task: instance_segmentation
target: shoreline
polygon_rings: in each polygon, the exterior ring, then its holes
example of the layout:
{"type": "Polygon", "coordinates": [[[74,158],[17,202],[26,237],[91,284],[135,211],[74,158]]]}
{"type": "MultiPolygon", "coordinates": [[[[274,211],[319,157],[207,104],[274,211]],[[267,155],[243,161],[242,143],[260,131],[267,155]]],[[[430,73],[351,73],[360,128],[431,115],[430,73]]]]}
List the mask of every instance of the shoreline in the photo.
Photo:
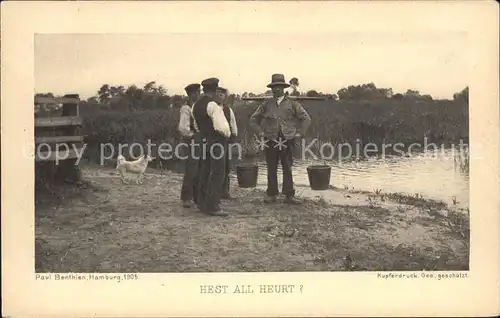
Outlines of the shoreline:
{"type": "MultiPolygon", "coordinates": [[[[437,144],[433,142],[400,142],[378,143],[358,141],[353,143],[345,142],[330,143],[321,141],[319,146],[309,141],[314,138],[300,138],[293,153],[295,160],[309,161],[346,162],[372,160],[389,160],[397,158],[437,158],[456,161],[469,159],[469,144],[460,140],[459,144],[452,143],[448,144],[437,144]],[[349,151],[341,151],[334,148],[341,148],[347,144],[349,151]],[[325,147],[329,150],[326,154],[322,151],[325,147]],[[368,146],[375,146],[375,149],[367,149],[368,146]],[[403,149],[393,149],[400,145],[403,149]],[[412,146],[419,146],[415,150],[412,146]],[[356,152],[351,151],[356,147],[356,152]]],[[[162,144],[174,149],[173,154],[167,151],[168,155],[160,154],[158,148],[163,145],[156,143],[149,138],[143,147],[143,143],[121,144],[99,143],[92,143],[86,144],[86,149],[81,157],[97,163],[102,157],[104,161],[113,160],[116,156],[115,149],[119,149],[127,156],[137,158],[144,153],[151,153],[154,161],[169,162],[182,162],[184,153],[178,148],[189,149],[190,144],[185,144],[181,141],[167,142],[162,144]],[[108,148],[98,149],[104,146],[112,146],[112,156],[108,157],[108,148]],[[132,152],[131,148],[140,150],[132,152]]],[[[237,140],[231,147],[232,160],[244,161],[264,158],[263,150],[259,149],[257,144],[252,144],[245,140],[237,140]]]]}
{"type": "Polygon", "coordinates": [[[334,203],[327,202],[320,196],[316,199],[300,197],[302,204],[293,208],[281,202],[269,205],[262,203],[263,191],[258,189],[240,189],[232,179],[231,190],[235,200],[223,201],[222,207],[231,214],[226,218],[208,217],[194,209],[180,208],[179,195],[182,174],[166,171],[163,175],[150,170],[143,185],[122,185],[112,169],[87,165],[83,169],[84,181],[79,188],[68,188],[53,191],[57,196],[37,194],[36,217],[36,272],[145,272],[310,271],[438,270],[468,270],[469,236],[468,211],[440,202],[407,195],[333,188],[334,203]]]}

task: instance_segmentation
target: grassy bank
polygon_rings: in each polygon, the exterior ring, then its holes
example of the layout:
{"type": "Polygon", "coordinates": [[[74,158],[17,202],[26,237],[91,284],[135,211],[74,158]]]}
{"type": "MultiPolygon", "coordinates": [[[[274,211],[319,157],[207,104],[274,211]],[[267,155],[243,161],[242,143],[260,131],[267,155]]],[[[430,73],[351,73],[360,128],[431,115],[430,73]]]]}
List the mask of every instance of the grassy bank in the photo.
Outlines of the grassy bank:
{"type": "Polygon", "coordinates": [[[241,189],[232,183],[232,193],[237,199],[223,203],[223,208],[230,213],[228,218],[218,218],[202,215],[195,209],[182,209],[178,203],[182,175],[170,172],[165,174],[147,173],[144,185],[123,185],[111,169],[93,166],[83,167],[84,182],[74,188],[68,187],[37,195],[35,226],[36,250],[36,272],[179,272],[235,271],[314,271],[399,270],[468,270],[468,254],[469,230],[468,215],[443,203],[399,194],[385,194],[380,191],[366,192],[332,188],[334,203],[315,198],[300,198],[302,205],[293,208],[281,202],[270,205],[263,204],[261,200],[263,192],[253,189],[241,189]]]}
{"type": "MultiPolygon", "coordinates": [[[[355,101],[330,101],[304,101],[303,105],[312,117],[312,123],[305,139],[319,138],[323,141],[335,144],[349,143],[354,146],[359,139],[361,146],[369,142],[378,144],[397,143],[409,144],[414,142],[423,143],[425,138],[430,142],[448,145],[453,143],[458,145],[460,140],[468,143],[468,103],[456,101],[416,101],[378,100],[365,102],[355,101]]],[[[146,145],[149,138],[155,144],[166,142],[175,145],[181,140],[177,130],[179,115],[176,109],[150,110],[131,112],[103,111],[86,113],[83,109],[84,122],[83,133],[88,136],[87,156],[98,158],[98,152],[100,143],[124,144],[139,143],[146,145]]],[[[254,155],[258,152],[252,141],[253,134],[248,128],[248,120],[257,106],[254,102],[234,106],[239,130],[239,139],[245,155],[254,155]]]]}

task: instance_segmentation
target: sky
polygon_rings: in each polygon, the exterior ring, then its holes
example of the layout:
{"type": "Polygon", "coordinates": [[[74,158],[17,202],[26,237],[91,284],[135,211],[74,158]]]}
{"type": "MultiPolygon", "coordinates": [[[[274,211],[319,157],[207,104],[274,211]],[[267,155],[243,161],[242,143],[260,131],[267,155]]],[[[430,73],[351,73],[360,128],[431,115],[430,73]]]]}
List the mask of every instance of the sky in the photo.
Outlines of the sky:
{"type": "Polygon", "coordinates": [[[313,89],[326,93],[335,93],[343,87],[372,82],[378,87],[392,88],[395,93],[403,93],[408,89],[414,89],[437,98],[452,98],[453,94],[468,86],[468,71],[471,63],[467,56],[467,33],[445,31],[435,33],[344,32],[325,34],[274,34],[270,33],[178,34],[35,34],[35,93],[51,92],[55,94],[78,93],[82,99],[95,95],[102,84],[127,86],[133,84],[141,86],[150,81],[155,81],[164,86],[169,94],[183,94],[185,85],[211,77],[219,78],[220,84],[233,93],[253,92],[260,93],[265,91],[273,73],[283,73],[288,81],[292,76],[299,79],[301,92],[313,89]]]}

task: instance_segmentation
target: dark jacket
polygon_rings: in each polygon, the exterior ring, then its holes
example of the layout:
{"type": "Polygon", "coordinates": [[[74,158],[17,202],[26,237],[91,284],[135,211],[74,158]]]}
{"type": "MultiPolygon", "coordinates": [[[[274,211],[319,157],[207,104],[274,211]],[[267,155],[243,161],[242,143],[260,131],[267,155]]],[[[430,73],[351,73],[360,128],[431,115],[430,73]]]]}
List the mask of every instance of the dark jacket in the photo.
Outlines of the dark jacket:
{"type": "Polygon", "coordinates": [[[216,132],[212,120],[208,115],[207,111],[207,107],[209,102],[215,102],[215,100],[208,96],[204,95],[194,104],[193,109],[193,116],[195,120],[199,130],[202,136],[213,136],[216,132]]]}

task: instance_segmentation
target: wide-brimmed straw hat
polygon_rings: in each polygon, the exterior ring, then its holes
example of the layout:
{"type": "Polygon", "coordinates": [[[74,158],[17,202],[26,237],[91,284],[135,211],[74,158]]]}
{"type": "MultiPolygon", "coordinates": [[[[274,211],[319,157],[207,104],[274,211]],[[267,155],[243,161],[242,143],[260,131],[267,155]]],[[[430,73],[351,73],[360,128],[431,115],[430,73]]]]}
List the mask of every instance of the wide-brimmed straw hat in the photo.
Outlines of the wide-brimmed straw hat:
{"type": "Polygon", "coordinates": [[[271,87],[277,86],[290,87],[290,84],[285,81],[285,78],[283,74],[273,74],[272,76],[271,83],[266,86],[269,88],[273,88],[271,87]]]}

